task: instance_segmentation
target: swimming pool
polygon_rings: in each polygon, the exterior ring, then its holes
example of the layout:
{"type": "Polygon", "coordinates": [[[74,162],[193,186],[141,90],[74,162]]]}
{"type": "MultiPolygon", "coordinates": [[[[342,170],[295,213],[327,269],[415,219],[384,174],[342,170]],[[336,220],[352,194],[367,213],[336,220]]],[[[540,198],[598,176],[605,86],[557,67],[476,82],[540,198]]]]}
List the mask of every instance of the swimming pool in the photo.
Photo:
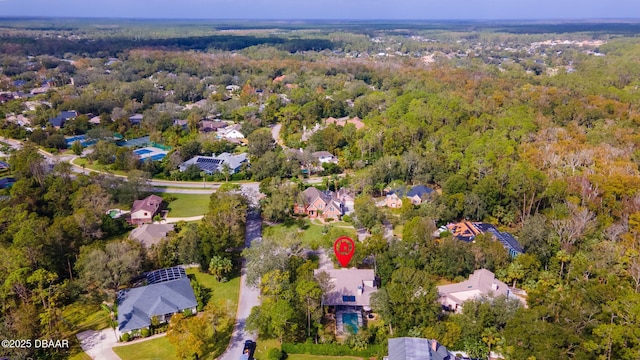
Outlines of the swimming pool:
{"type": "Polygon", "coordinates": [[[356,313],[343,313],[342,316],[343,325],[344,331],[353,331],[354,334],[358,332],[358,314],[356,313]]]}

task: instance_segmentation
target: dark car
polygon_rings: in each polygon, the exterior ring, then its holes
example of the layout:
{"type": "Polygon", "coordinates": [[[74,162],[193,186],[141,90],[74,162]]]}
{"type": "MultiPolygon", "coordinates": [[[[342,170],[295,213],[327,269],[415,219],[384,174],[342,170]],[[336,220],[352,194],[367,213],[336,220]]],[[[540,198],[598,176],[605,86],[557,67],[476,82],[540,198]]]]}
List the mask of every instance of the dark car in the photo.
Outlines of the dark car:
{"type": "Polygon", "coordinates": [[[244,346],[243,351],[243,355],[241,356],[241,360],[253,360],[256,347],[256,342],[255,342],[251,340],[246,340],[244,346]]]}

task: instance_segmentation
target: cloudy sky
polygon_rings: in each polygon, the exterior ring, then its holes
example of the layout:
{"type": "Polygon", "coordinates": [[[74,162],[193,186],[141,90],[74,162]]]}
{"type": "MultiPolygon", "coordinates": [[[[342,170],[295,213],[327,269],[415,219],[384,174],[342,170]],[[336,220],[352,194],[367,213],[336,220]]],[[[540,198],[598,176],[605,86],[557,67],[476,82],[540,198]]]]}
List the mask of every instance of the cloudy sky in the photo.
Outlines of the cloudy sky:
{"type": "Polygon", "coordinates": [[[0,0],[0,16],[39,16],[155,18],[236,19],[435,19],[573,19],[640,18],[640,0],[436,0],[243,0],[64,0],[0,0]]]}

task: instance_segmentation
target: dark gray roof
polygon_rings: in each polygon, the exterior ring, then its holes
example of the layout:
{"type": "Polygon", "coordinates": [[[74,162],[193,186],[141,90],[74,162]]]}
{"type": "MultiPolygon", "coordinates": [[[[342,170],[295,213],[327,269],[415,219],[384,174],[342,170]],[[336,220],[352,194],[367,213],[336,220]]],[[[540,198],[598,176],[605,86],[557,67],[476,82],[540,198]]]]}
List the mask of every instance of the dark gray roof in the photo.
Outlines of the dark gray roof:
{"type": "Polygon", "coordinates": [[[402,337],[404,338],[392,338],[388,340],[389,360],[450,360],[454,358],[445,347],[437,343],[437,341],[420,338],[402,337]]]}
{"type": "Polygon", "coordinates": [[[496,229],[494,225],[485,223],[479,223],[474,225],[481,231],[491,233],[496,240],[502,243],[504,247],[508,249],[511,255],[522,254],[524,251],[522,247],[512,234],[505,232],[501,232],[496,229]]]}
{"type": "Polygon", "coordinates": [[[228,166],[232,174],[241,170],[242,164],[248,162],[248,158],[246,153],[236,154],[222,153],[214,157],[204,156],[196,156],[187,161],[186,161],[179,165],[180,171],[186,171],[190,165],[195,165],[208,174],[212,174],[218,171],[222,171],[224,163],[228,166]]]}
{"type": "Polygon", "coordinates": [[[197,307],[197,302],[188,278],[184,277],[179,279],[136,288],[121,290],[118,295],[118,318],[119,330],[122,332],[145,328],[151,325],[151,317],[159,315],[169,314],[197,307]]]}
{"type": "Polygon", "coordinates": [[[407,192],[406,196],[408,197],[412,197],[416,195],[421,198],[425,195],[431,194],[434,190],[424,185],[416,185],[407,192]]]}

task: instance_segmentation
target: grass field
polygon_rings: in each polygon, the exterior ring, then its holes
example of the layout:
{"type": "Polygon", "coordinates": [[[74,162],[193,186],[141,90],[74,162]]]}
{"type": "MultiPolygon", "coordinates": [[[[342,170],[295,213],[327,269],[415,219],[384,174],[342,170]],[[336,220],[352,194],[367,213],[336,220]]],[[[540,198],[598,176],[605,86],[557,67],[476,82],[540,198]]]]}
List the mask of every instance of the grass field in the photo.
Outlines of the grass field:
{"type": "Polygon", "coordinates": [[[176,348],[170,343],[166,337],[162,337],[130,345],[114,347],[113,350],[122,360],[159,360],[172,359],[176,358],[176,348]]]}
{"type": "Polygon", "coordinates": [[[117,171],[111,170],[110,171],[109,166],[102,165],[95,162],[91,163],[93,164],[89,164],[88,160],[85,158],[75,158],[72,163],[79,166],[83,167],[87,169],[99,171],[117,175],[120,175],[127,176],[127,173],[123,171],[117,171]]]}
{"type": "MultiPolygon", "coordinates": [[[[64,321],[71,326],[71,332],[68,336],[69,338],[73,337],[75,340],[75,335],[80,332],[87,330],[101,330],[108,327],[110,318],[106,311],[102,309],[99,305],[92,305],[86,304],[74,303],[64,307],[62,314],[64,321]]],[[[91,358],[85,353],[81,351],[79,344],[72,342],[73,345],[69,351],[74,354],[70,356],[69,359],[74,360],[90,360],[91,358]]]]}
{"type": "MultiPolygon", "coordinates": [[[[273,348],[277,348],[280,349],[281,347],[277,339],[258,339],[257,344],[255,355],[255,360],[266,360],[268,351],[273,348]]],[[[286,360],[325,360],[323,359],[332,360],[363,360],[357,357],[343,356],[329,356],[321,355],[299,354],[287,354],[286,360]]]]}
{"type": "Polygon", "coordinates": [[[212,296],[210,301],[221,301],[219,300],[229,301],[235,315],[239,298],[240,278],[237,272],[229,276],[234,276],[228,282],[218,282],[215,278],[215,276],[205,273],[200,272],[197,268],[189,268],[186,273],[190,275],[193,274],[201,285],[212,290],[212,296]]]}
{"type": "Polygon", "coordinates": [[[347,227],[346,223],[329,223],[325,225],[319,225],[312,223],[308,220],[304,220],[306,229],[301,229],[294,223],[287,223],[263,227],[263,236],[271,238],[276,240],[293,236],[300,236],[300,240],[304,247],[310,248],[325,247],[330,247],[334,240],[338,237],[344,235],[348,236],[354,239],[356,238],[356,233],[355,229],[347,227]]]}
{"type": "Polygon", "coordinates": [[[99,305],[91,305],[75,303],[65,307],[62,314],[65,321],[71,324],[74,332],[81,332],[87,330],[101,330],[108,327],[110,318],[106,311],[102,309],[99,305]]]}
{"type": "Polygon", "coordinates": [[[209,201],[209,195],[187,194],[169,194],[177,199],[170,202],[167,206],[169,210],[168,217],[189,217],[203,215],[208,211],[209,201]]]}

